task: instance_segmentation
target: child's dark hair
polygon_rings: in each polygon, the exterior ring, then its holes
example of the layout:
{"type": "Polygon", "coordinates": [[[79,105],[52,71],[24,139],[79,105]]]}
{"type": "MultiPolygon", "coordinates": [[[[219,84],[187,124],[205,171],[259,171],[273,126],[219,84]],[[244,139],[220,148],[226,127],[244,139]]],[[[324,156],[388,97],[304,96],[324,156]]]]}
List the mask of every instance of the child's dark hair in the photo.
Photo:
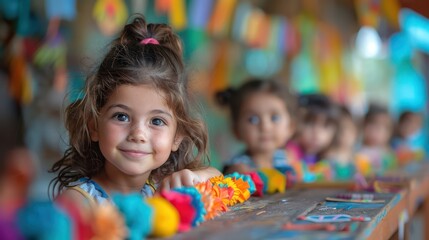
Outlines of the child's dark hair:
{"type": "Polygon", "coordinates": [[[323,117],[326,125],[333,125],[336,129],[338,125],[338,121],[340,114],[338,106],[334,103],[326,96],[322,94],[303,94],[298,97],[298,103],[300,110],[300,121],[304,123],[312,123],[323,117]]]}
{"type": "Polygon", "coordinates": [[[407,111],[402,112],[399,117],[398,120],[398,124],[404,123],[406,121],[410,118],[414,116],[416,116],[422,118],[422,114],[420,112],[416,112],[407,110],[407,111]]]}
{"type": "Polygon", "coordinates": [[[282,83],[277,80],[271,79],[264,80],[260,79],[249,79],[240,87],[236,89],[230,88],[220,92],[216,93],[216,99],[219,104],[224,106],[228,106],[230,110],[232,120],[234,125],[236,123],[240,115],[240,111],[243,104],[246,100],[249,95],[258,92],[265,92],[271,94],[280,98],[285,104],[288,112],[291,118],[295,110],[296,105],[295,100],[292,96],[288,88],[282,83]]]}
{"type": "Polygon", "coordinates": [[[66,110],[65,117],[65,122],[69,135],[69,147],[62,158],[52,166],[51,172],[58,172],[58,176],[52,180],[53,197],[63,189],[72,185],[82,177],[92,177],[103,169],[105,159],[100,150],[97,142],[92,142],[90,137],[88,124],[98,118],[100,110],[106,103],[112,92],[120,85],[150,85],[165,95],[166,102],[173,112],[177,123],[177,134],[181,135],[183,139],[177,151],[171,153],[167,161],[160,167],[151,172],[150,179],[158,183],[164,176],[185,168],[195,169],[201,167],[204,160],[208,160],[207,151],[207,133],[203,122],[191,116],[189,105],[190,100],[182,55],[181,41],[168,25],[162,24],[147,24],[143,16],[136,16],[133,21],[125,26],[119,37],[112,42],[110,49],[95,72],[87,78],[83,98],[69,105],[66,110]],[[145,43],[146,39],[151,42],[145,43]]]}
{"type": "Polygon", "coordinates": [[[377,104],[373,103],[369,105],[367,112],[364,117],[363,122],[364,126],[368,124],[369,122],[373,121],[376,116],[381,115],[385,115],[390,116],[387,107],[384,106],[379,104],[377,104]]]}

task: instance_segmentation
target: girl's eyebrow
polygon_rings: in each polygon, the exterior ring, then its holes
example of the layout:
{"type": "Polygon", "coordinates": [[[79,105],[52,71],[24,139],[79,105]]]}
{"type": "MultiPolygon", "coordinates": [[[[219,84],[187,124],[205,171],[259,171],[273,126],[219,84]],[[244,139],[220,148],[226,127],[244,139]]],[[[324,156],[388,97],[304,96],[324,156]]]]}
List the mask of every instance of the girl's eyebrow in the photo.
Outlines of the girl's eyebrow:
{"type": "Polygon", "coordinates": [[[160,114],[165,115],[170,118],[173,119],[173,117],[169,112],[159,109],[155,109],[153,110],[149,113],[154,114],[160,114]]]}
{"type": "MultiPolygon", "coordinates": [[[[164,110],[160,109],[155,109],[150,111],[151,114],[159,114],[166,115],[168,117],[173,119],[173,115],[168,112],[164,110]]],[[[113,104],[106,109],[109,110],[116,107],[119,108],[121,108],[125,110],[131,111],[131,108],[125,105],[121,104],[113,104]]]]}
{"type": "Polygon", "coordinates": [[[128,106],[121,104],[114,104],[110,106],[106,109],[109,110],[116,107],[125,109],[126,110],[131,110],[128,106]]]}

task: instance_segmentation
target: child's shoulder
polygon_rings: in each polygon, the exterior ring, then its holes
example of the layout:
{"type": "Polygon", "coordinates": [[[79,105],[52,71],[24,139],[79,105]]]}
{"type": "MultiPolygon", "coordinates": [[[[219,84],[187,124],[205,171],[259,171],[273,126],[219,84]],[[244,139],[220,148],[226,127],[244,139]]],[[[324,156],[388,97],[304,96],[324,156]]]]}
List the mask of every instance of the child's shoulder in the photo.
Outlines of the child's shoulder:
{"type": "Polygon", "coordinates": [[[241,164],[250,166],[251,167],[255,167],[255,164],[250,156],[244,152],[242,152],[232,157],[232,158],[227,161],[225,165],[227,165],[228,166],[241,164]]]}

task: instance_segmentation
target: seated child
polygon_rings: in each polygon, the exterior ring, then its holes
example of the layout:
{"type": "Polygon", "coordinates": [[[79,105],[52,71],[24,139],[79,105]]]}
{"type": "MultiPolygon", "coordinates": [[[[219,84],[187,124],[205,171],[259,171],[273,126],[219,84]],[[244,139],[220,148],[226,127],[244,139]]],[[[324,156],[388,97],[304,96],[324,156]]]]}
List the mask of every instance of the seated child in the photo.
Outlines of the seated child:
{"type": "Polygon", "coordinates": [[[291,114],[293,111],[293,100],[289,95],[288,89],[282,84],[273,80],[264,80],[254,79],[246,82],[239,88],[234,90],[230,89],[217,94],[218,102],[224,105],[229,105],[232,122],[233,131],[237,139],[245,143],[246,147],[245,151],[232,158],[226,163],[225,172],[232,172],[237,171],[243,173],[251,171],[260,168],[275,168],[290,167],[284,149],[281,149],[292,134],[293,124],[291,114]]]}
{"type": "Polygon", "coordinates": [[[396,160],[392,150],[389,145],[389,141],[392,135],[393,123],[388,111],[385,107],[375,105],[371,105],[367,113],[364,118],[363,125],[363,130],[362,145],[358,151],[356,157],[356,163],[357,171],[364,176],[384,174],[387,171],[396,167],[396,160]]]}
{"type": "Polygon", "coordinates": [[[80,203],[84,206],[89,202],[98,204],[111,200],[111,195],[116,192],[125,194],[136,193],[143,197],[152,196],[155,190],[166,189],[193,185],[198,182],[220,175],[220,172],[207,166],[203,162],[207,153],[207,133],[202,121],[194,117],[190,112],[188,89],[181,49],[181,41],[167,24],[148,24],[143,17],[137,16],[132,22],[126,25],[117,39],[113,41],[109,50],[93,76],[87,78],[83,98],[69,105],[65,116],[70,146],[63,156],[51,169],[59,174],[52,182],[52,189],[55,196],[59,194],[64,198],[80,203]]]}
{"type": "Polygon", "coordinates": [[[405,111],[400,115],[396,129],[396,133],[392,141],[392,146],[395,151],[396,155],[398,159],[399,163],[404,164],[410,161],[416,160],[420,160],[424,159],[425,155],[424,153],[425,141],[423,133],[423,118],[422,114],[417,112],[405,111]]]}
{"type": "Polygon", "coordinates": [[[320,94],[308,94],[299,96],[299,116],[297,132],[291,141],[285,146],[288,153],[293,155],[292,159],[299,159],[298,163],[293,166],[297,174],[298,181],[311,182],[318,180],[326,180],[331,179],[331,172],[329,164],[325,162],[319,162],[333,142],[337,129],[339,113],[338,108],[335,104],[331,102],[329,98],[320,94]]]}
{"type": "Polygon", "coordinates": [[[324,160],[328,161],[331,167],[332,173],[332,180],[338,181],[347,180],[351,180],[355,173],[355,165],[354,161],[355,155],[355,146],[357,139],[358,134],[358,130],[356,125],[351,114],[345,106],[340,107],[340,114],[338,130],[336,137],[332,145],[326,153],[324,157],[324,160]]]}

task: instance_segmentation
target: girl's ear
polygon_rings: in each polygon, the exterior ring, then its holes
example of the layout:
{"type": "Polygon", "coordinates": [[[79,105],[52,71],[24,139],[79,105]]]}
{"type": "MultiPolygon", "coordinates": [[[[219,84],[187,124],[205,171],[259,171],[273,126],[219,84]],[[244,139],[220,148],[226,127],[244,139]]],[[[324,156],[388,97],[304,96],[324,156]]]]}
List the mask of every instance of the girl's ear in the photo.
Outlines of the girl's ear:
{"type": "Polygon", "coordinates": [[[172,152],[174,152],[178,150],[181,143],[183,139],[183,136],[179,135],[176,135],[172,146],[172,152]]]}
{"type": "Polygon", "coordinates": [[[97,128],[96,123],[95,125],[95,120],[93,119],[91,119],[88,124],[89,131],[90,137],[93,142],[97,142],[99,139],[97,128]]]}

